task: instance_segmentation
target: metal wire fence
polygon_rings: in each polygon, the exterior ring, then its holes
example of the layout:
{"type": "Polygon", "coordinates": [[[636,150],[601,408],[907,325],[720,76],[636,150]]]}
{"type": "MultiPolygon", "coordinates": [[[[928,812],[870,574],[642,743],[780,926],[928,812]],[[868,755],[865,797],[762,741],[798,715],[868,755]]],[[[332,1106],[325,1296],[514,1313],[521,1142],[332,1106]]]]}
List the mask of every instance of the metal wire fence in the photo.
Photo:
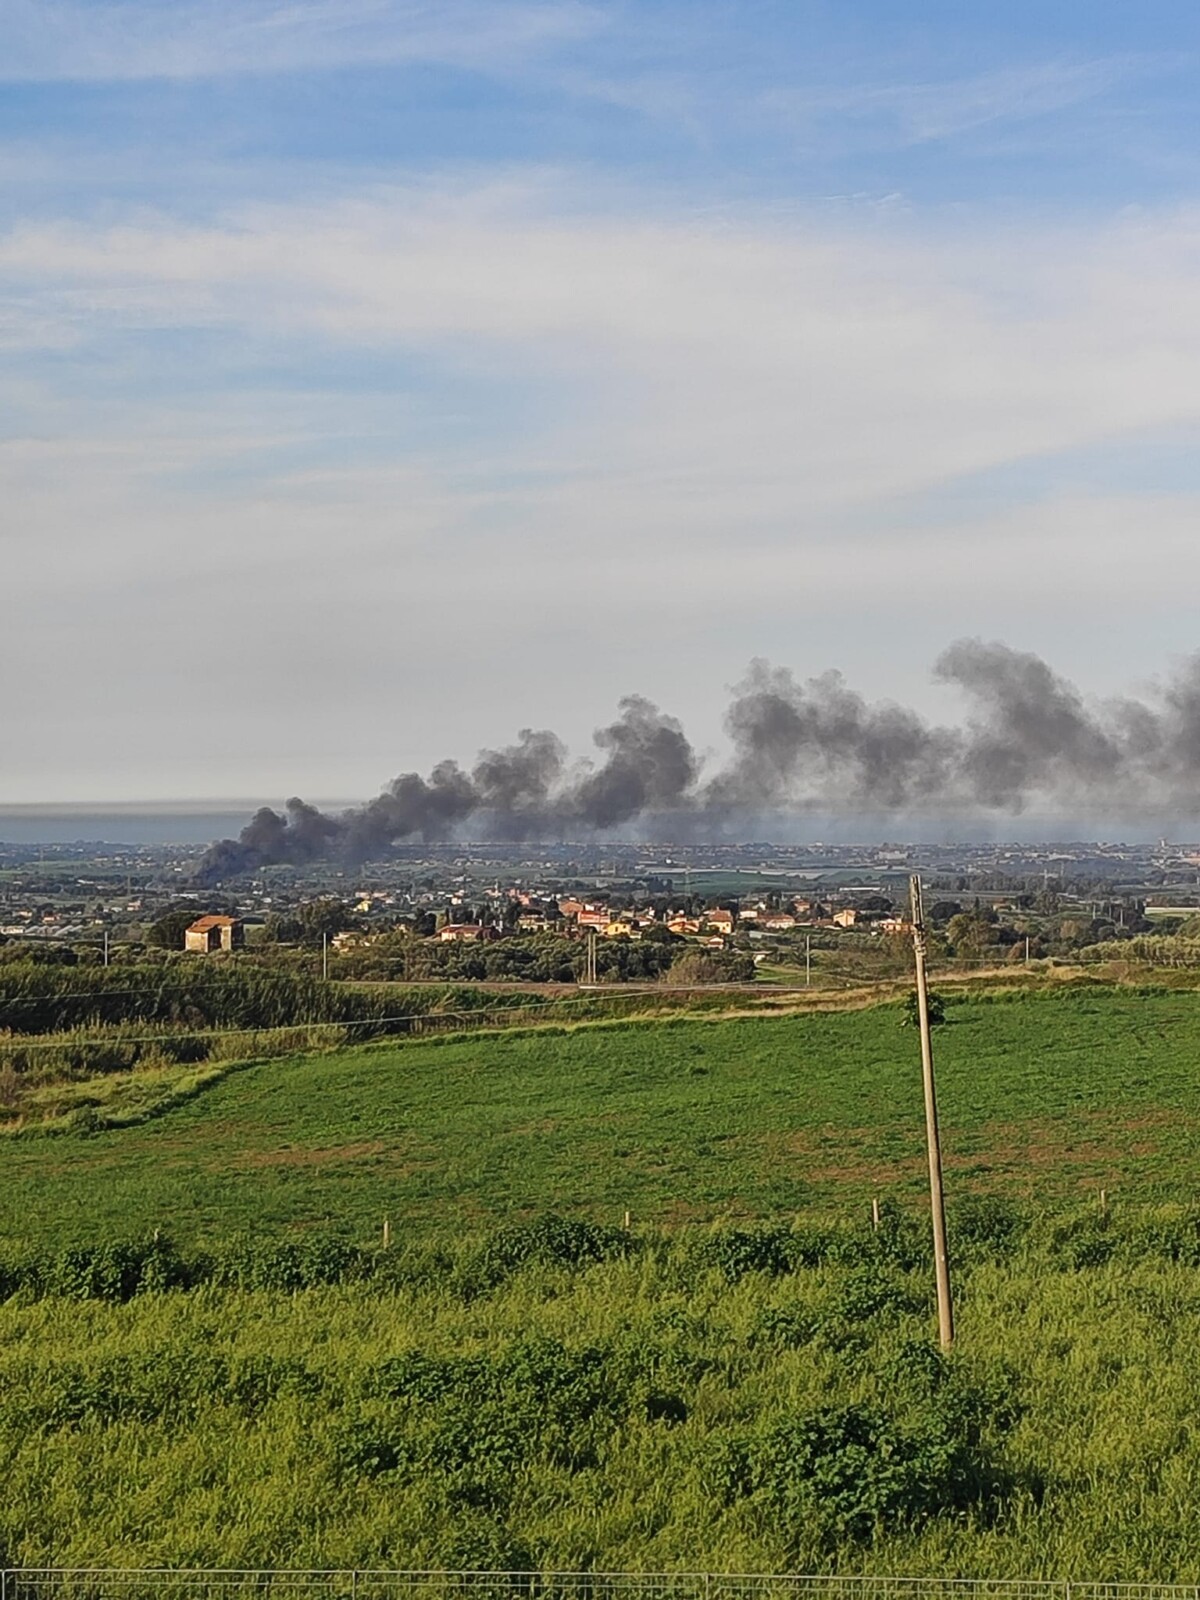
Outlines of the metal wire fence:
{"type": "Polygon", "coordinates": [[[104,1569],[0,1569],[0,1600],[1200,1600],[1200,1586],[1022,1580],[772,1574],[330,1570],[104,1569]]]}

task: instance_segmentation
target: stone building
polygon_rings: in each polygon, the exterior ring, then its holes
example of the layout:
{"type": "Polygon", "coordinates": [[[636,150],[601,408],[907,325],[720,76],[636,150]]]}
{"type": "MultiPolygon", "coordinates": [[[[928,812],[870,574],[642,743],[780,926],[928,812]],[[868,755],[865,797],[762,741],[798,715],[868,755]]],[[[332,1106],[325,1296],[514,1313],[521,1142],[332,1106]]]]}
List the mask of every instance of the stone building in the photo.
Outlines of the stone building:
{"type": "Polygon", "coordinates": [[[202,953],[233,950],[243,947],[243,926],[237,918],[216,914],[201,916],[185,930],[184,950],[202,953]]]}

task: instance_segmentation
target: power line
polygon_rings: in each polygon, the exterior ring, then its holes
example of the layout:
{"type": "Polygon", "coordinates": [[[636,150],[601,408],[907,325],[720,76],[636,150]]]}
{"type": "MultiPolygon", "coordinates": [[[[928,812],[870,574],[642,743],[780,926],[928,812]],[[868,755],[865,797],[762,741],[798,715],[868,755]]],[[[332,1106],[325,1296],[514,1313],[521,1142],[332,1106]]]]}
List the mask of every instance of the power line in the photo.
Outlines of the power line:
{"type": "MultiPolygon", "coordinates": [[[[71,1048],[91,1045],[108,1047],[146,1043],[163,1043],[170,1040],[203,1038],[207,1039],[292,1032],[304,1029],[327,1028],[360,1028],[410,1022],[483,1019],[499,1016],[508,1016],[524,1010],[539,1011],[593,1003],[597,996],[592,995],[571,999],[549,999],[519,1005],[482,1008],[478,1010],[411,1013],[391,1016],[305,1021],[254,1027],[212,1029],[201,1027],[147,1035],[74,1040],[69,1041],[71,1048]]],[[[0,1041],[0,1049],[28,1051],[67,1048],[67,1042],[61,1039],[40,1039],[35,1036],[29,1044],[21,1038],[0,1041]]],[[[638,989],[627,991],[620,998],[642,998],[651,993],[694,992],[684,991],[638,989]]]]}
{"type": "MultiPolygon", "coordinates": [[[[51,992],[41,995],[17,995],[0,999],[0,1009],[17,1004],[40,1004],[69,1000],[104,1000],[110,998],[144,997],[153,998],[159,991],[143,988],[119,990],[51,992]]],[[[179,998],[186,1000],[196,994],[195,990],[190,989],[183,993],[179,993],[179,998]]]]}
{"type": "MultiPolygon", "coordinates": [[[[41,995],[16,995],[0,999],[0,1007],[21,1003],[32,1004],[71,999],[92,999],[123,998],[145,996],[151,997],[166,990],[176,993],[185,1001],[198,993],[206,993],[203,985],[189,986],[185,988],[165,984],[159,987],[148,985],[134,989],[108,989],[81,991],[51,992],[41,995]]],[[[216,983],[208,992],[220,992],[221,985],[216,983]]]]}

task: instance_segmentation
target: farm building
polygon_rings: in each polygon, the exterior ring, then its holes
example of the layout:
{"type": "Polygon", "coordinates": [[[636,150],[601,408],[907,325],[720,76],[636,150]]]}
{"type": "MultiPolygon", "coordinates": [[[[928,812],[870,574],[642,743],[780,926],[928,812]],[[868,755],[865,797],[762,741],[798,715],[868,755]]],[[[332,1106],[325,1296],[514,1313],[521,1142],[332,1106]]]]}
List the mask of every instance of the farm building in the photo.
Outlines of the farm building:
{"type": "Polygon", "coordinates": [[[202,953],[234,950],[242,947],[244,940],[242,922],[238,919],[227,915],[210,914],[201,917],[186,928],[184,939],[184,950],[202,953]]]}

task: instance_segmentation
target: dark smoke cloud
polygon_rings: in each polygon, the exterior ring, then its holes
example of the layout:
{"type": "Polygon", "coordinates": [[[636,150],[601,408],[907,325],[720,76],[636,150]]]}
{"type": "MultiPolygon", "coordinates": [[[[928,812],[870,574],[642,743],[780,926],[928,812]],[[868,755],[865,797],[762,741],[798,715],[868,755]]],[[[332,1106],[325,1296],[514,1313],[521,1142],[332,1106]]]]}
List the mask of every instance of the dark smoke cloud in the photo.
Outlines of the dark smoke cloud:
{"type": "Polygon", "coordinates": [[[440,762],[427,779],[413,772],[399,776],[366,806],[330,817],[296,800],[288,801],[286,816],[263,807],[236,840],[217,841],[207,852],[199,868],[200,881],[213,882],[269,864],[302,864],[322,855],[356,863],[383,855],[393,843],[412,838],[443,841],[470,817],[481,834],[498,839],[527,839],[621,827],[649,811],[671,811],[687,805],[696,781],[698,763],[680,724],[640,696],[621,700],[618,719],[595,734],[595,742],[606,758],[599,767],[568,775],[565,746],[551,731],[522,730],[514,746],[481,752],[470,774],[453,761],[440,762]]]}
{"type": "Polygon", "coordinates": [[[601,770],[582,779],[568,798],[567,815],[590,829],[609,829],[647,812],[672,811],[686,804],[697,777],[697,761],[680,723],[638,695],[621,700],[619,720],[595,734],[595,743],[609,755],[601,770]]]}
{"type": "Polygon", "coordinates": [[[1086,706],[1078,691],[1034,655],[1018,653],[1005,646],[968,640],[951,645],[935,663],[934,676],[965,691],[973,706],[959,754],[960,778],[968,796],[983,807],[1019,811],[1031,793],[1056,793],[1066,784],[1083,784],[1089,789],[1115,782],[1126,765],[1129,753],[1118,726],[1106,727],[1086,706]]]}
{"type": "Polygon", "coordinates": [[[521,730],[517,743],[504,749],[481,751],[471,775],[479,808],[491,837],[516,840],[541,837],[554,830],[555,818],[554,796],[561,784],[566,763],[566,748],[552,731],[521,730]]]}
{"type": "Polygon", "coordinates": [[[871,705],[849,688],[836,670],[799,684],[789,671],[754,662],[725,717],[734,748],[734,761],[708,785],[704,798],[709,810],[760,812],[848,805],[891,813],[943,792],[956,752],[955,734],[927,726],[915,713],[889,703],[871,705]]]}
{"type": "Polygon", "coordinates": [[[866,701],[833,670],[805,681],[764,662],[754,662],[725,715],[733,750],[731,761],[707,781],[681,724],[638,695],[621,700],[617,720],[594,735],[602,762],[571,770],[563,743],[551,731],[522,730],[515,745],[481,752],[469,773],[452,760],[438,764],[428,777],[404,773],[367,805],[333,817],[293,798],[281,814],[263,807],[235,840],[216,841],[200,866],[201,881],[212,882],[262,866],[336,857],[352,864],[379,856],[404,839],[444,840],[469,821],[477,836],[499,839],[563,838],[627,827],[690,834],[780,812],[955,818],[964,822],[1034,807],[1045,814],[1081,812],[1143,819],[1200,817],[1200,653],[1183,663],[1150,703],[1127,699],[1094,706],[1038,656],[969,638],[952,644],[935,663],[934,678],[962,693],[968,708],[961,727],[936,726],[896,703],[866,701]]]}

